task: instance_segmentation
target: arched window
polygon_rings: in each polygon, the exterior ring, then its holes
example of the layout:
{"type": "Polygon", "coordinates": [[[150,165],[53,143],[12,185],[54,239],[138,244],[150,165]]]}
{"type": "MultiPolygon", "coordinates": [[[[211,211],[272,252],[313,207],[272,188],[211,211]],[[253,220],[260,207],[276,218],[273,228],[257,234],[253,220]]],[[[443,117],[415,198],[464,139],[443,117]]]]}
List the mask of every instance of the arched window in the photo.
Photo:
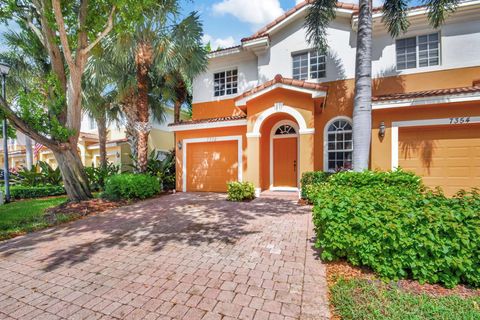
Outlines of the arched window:
{"type": "Polygon", "coordinates": [[[326,170],[331,171],[337,171],[352,168],[353,140],[352,137],[352,123],[348,120],[343,118],[341,119],[335,120],[328,126],[325,139],[327,139],[326,148],[326,170]]]}
{"type": "Polygon", "coordinates": [[[290,125],[286,124],[285,124],[278,127],[275,132],[275,135],[285,135],[296,134],[296,131],[294,127],[290,125]]]}

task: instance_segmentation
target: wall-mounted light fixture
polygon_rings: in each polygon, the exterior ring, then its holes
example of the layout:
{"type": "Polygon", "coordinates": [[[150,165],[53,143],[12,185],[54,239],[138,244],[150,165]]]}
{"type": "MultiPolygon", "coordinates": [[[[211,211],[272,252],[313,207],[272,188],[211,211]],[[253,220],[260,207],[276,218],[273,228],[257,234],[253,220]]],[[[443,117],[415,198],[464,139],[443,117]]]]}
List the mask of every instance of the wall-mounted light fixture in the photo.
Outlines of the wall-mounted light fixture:
{"type": "Polygon", "coordinates": [[[384,138],[385,137],[386,129],[385,122],[382,121],[380,124],[379,129],[379,136],[380,138],[384,138]]]}
{"type": "Polygon", "coordinates": [[[116,154],[116,158],[120,158],[120,154],[117,150],[116,154]]]}
{"type": "Polygon", "coordinates": [[[182,141],[179,141],[177,145],[178,149],[181,150],[182,150],[182,146],[183,147],[182,141]]]}

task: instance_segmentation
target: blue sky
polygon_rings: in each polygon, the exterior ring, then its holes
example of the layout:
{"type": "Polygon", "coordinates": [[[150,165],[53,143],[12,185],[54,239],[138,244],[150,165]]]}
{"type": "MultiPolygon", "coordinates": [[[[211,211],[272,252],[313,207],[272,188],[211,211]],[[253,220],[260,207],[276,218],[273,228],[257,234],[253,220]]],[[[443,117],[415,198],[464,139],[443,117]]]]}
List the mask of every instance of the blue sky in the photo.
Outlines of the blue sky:
{"type": "Polygon", "coordinates": [[[205,41],[210,40],[214,49],[218,46],[226,47],[238,44],[241,38],[248,36],[286,11],[295,5],[300,0],[205,0],[197,1],[182,0],[182,7],[185,12],[194,11],[198,11],[204,24],[205,41]]]}
{"type": "MultiPolygon", "coordinates": [[[[302,0],[180,0],[184,15],[192,11],[196,11],[200,14],[204,27],[204,42],[211,42],[213,50],[219,47],[228,47],[238,44],[242,38],[250,35],[285,12],[297,3],[302,2],[302,0]]],[[[0,52],[2,48],[1,40],[1,33],[5,31],[8,27],[4,25],[0,25],[0,52]]],[[[373,0],[374,6],[380,5],[383,0],[373,0]]],[[[357,0],[343,0],[343,2],[357,3],[357,0]]],[[[418,0],[413,0],[411,4],[418,3],[418,0]]]]}

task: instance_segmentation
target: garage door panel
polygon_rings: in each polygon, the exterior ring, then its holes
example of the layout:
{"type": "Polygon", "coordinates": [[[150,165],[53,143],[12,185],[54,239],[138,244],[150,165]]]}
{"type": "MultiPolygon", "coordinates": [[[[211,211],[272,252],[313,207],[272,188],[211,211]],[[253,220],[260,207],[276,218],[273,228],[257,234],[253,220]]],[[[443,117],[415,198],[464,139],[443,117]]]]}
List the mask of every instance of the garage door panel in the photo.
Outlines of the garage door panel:
{"type": "Polygon", "coordinates": [[[414,172],[423,177],[426,185],[433,188],[439,186],[443,188],[446,194],[451,195],[455,193],[460,189],[469,189],[473,187],[480,187],[480,124],[470,124],[461,126],[425,127],[399,128],[399,165],[406,170],[414,172]]]}
{"type": "Polygon", "coordinates": [[[231,181],[238,181],[238,141],[220,141],[218,142],[192,143],[187,146],[187,191],[218,192],[225,192],[227,188],[227,183],[231,181]]]}

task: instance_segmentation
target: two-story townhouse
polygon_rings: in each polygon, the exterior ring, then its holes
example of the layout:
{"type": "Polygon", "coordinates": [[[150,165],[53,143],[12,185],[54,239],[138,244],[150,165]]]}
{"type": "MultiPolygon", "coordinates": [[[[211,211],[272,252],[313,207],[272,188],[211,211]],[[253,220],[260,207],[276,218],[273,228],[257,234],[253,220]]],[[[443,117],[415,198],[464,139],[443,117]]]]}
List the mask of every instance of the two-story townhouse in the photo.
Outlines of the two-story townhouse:
{"type": "MultiPolygon", "coordinates": [[[[324,55],[313,51],[306,40],[305,18],[309,5],[307,1],[298,5],[250,37],[243,39],[239,46],[211,52],[208,70],[194,79],[193,119],[170,125],[176,133],[177,163],[177,191],[225,191],[227,181],[252,181],[258,190],[298,190],[302,172],[315,170],[332,171],[350,167],[352,156],[352,122],[356,43],[357,9],[355,5],[339,3],[336,12],[337,17],[328,28],[329,51],[324,55]]],[[[373,81],[371,169],[387,170],[399,167],[413,171],[422,176],[429,187],[441,186],[449,195],[461,188],[480,186],[480,76],[480,1],[460,2],[456,12],[450,15],[441,29],[432,29],[428,23],[424,6],[410,9],[408,15],[411,25],[408,32],[396,39],[391,38],[384,27],[379,9],[374,12],[373,59],[373,81]]]]}

